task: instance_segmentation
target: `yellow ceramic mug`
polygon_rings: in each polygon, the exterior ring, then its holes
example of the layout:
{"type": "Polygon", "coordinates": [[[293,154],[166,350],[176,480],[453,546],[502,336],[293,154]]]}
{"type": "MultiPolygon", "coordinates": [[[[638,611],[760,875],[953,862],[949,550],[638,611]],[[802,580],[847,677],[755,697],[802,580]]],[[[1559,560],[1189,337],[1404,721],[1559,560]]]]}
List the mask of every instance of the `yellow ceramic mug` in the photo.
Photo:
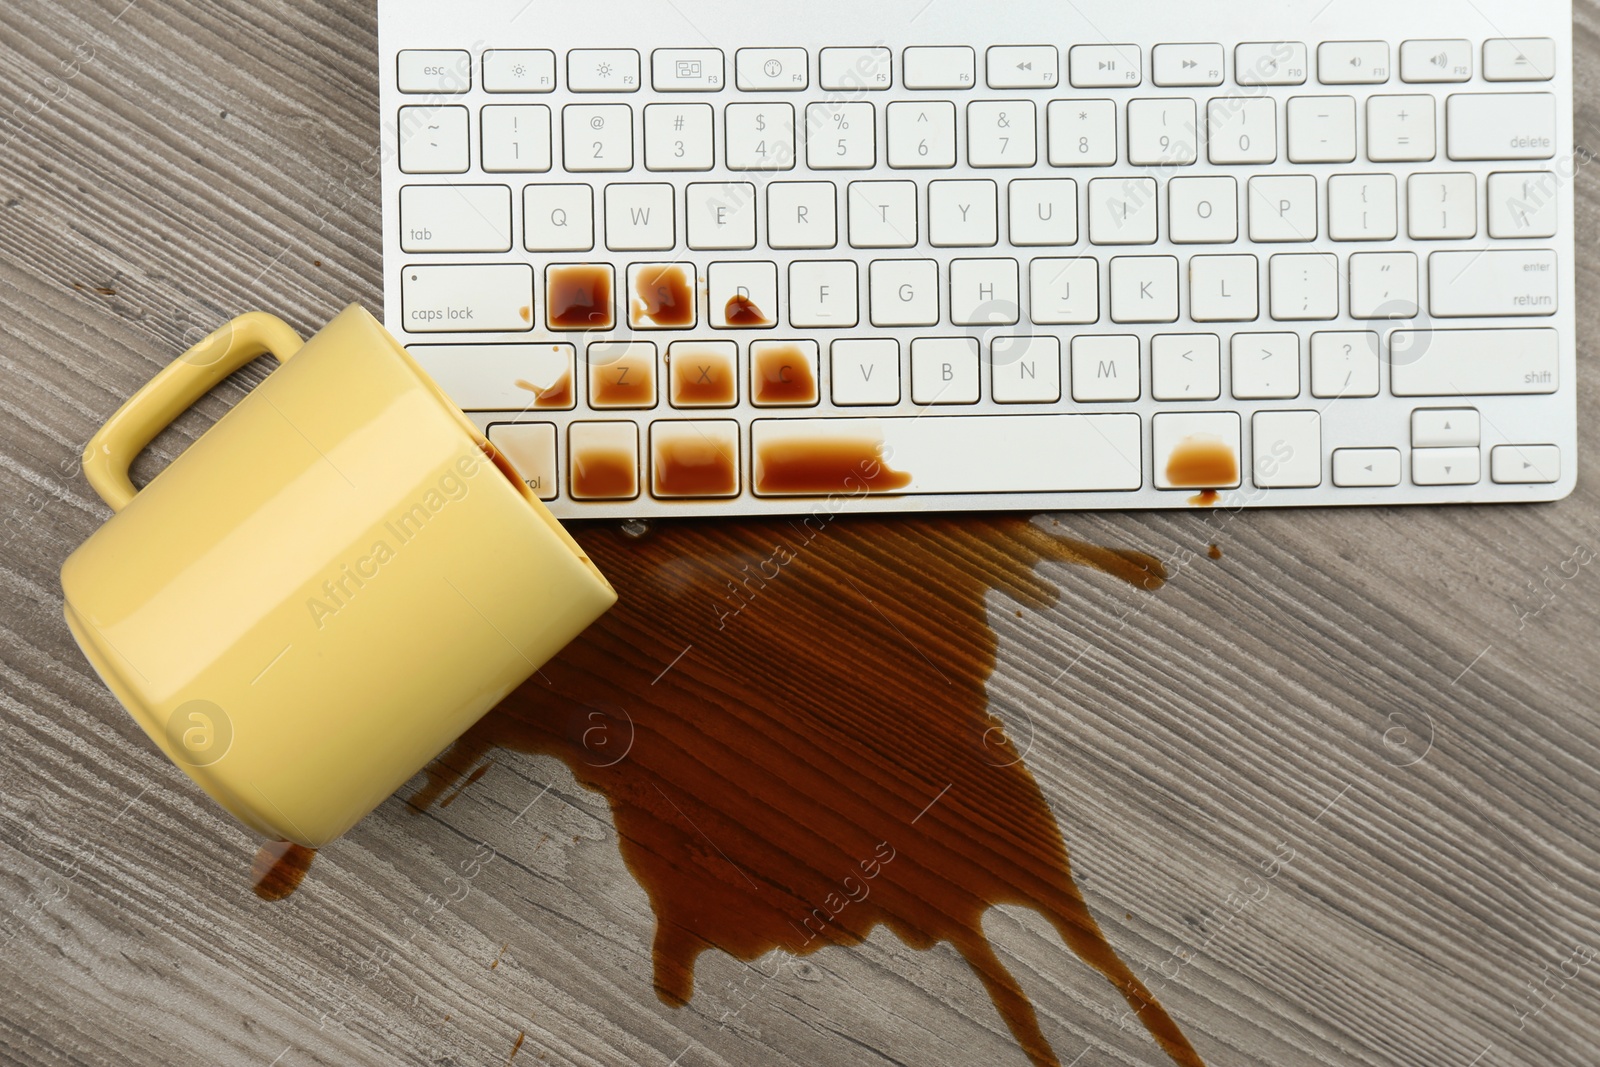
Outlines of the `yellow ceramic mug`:
{"type": "Polygon", "coordinates": [[[337,837],[382,801],[615,602],[614,590],[514,471],[381,325],[354,305],[304,344],[286,324],[262,313],[245,315],[213,334],[159,374],[116,413],[85,449],[87,479],[116,514],[65,562],[62,573],[68,625],[100,676],[160,748],[228,811],[260,833],[316,848],[337,837]],[[140,492],[128,480],[129,463],[173,418],[233,371],[266,352],[283,364],[140,492]]]}

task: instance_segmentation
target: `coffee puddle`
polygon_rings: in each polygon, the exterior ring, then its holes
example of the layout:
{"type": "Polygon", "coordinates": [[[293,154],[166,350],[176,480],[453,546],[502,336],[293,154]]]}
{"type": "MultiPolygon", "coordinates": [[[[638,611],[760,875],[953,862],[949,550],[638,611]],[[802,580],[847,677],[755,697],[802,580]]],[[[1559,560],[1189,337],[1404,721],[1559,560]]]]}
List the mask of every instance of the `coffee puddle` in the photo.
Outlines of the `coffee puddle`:
{"type": "Polygon", "coordinates": [[[298,888],[316,856],[317,851],[288,841],[270,841],[260,847],[252,863],[251,872],[252,887],[255,894],[264,900],[275,901],[287,898],[298,888]]]}
{"type": "Polygon", "coordinates": [[[1175,1063],[1190,1067],[1202,1062],[1175,1024],[1104,938],[1073,882],[1060,828],[1016,746],[987,705],[998,640],[988,625],[986,594],[995,589],[1037,609],[1053,603],[1058,592],[1034,568],[1047,559],[1083,564],[1152,590],[1166,577],[1159,561],[1144,554],[1074,543],[1017,518],[828,519],[825,510],[810,518],[672,524],[639,541],[606,527],[575,528],[576,537],[620,592],[618,605],[459,741],[412,800],[419,808],[438,801],[495,747],[556,756],[610,804],[623,860],[648,894],[655,914],[654,986],[661,1001],[680,1006],[693,996],[695,960],[710,948],[750,962],[775,949],[804,956],[826,945],[856,945],[881,923],[918,950],[947,940],[965,957],[1033,1065],[1059,1065],[1030,1001],[984,937],[982,917],[994,905],[1028,906],[1046,917],[1071,950],[1111,982],[1175,1063]]]}

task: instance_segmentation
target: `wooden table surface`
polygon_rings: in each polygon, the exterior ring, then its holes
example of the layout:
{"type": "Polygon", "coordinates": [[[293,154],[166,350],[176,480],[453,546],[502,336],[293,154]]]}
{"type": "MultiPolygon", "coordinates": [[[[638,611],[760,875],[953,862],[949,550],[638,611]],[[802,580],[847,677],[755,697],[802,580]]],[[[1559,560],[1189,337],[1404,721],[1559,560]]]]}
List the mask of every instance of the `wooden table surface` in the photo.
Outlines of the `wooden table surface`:
{"type": "MultiPolygon", "coordinates": [[[[309,332],[353,300],[380,309],[376,38],[373,5],[342,0],[9,0],[0,7],[0,491],[4,646],[0,688],[0,1061],[33,1064],[609,1064],[1026,1063],[972,971],[947,943],[918,951],[881,927],[856,948],[830,947],[793,965],[706,953],[690,1004],[671,1008],[651,993],[652,903],[625,866],[607,804],[553,757],[495,750],[492,769],[449,806],[413,804],[422,776],[319,857],[299,894],[274,904],[252,896],[246,872],[257,844],[162,758],[97,680],[62,623],[61,561],[109,515],[76,468],[80,446],[121,401],[175,355],[236,312],[262,307],[309,332]],[[483,842],[496,857],[459,897],[445,888],[483,842]]],[[[1056,516],[1059,534],[1167,559],[1172,580],[1153,594],[1084,568],[1038,564],[1056,599],[987,592],[980,607],[997,647],[987,689],[992,707],[1029,709],[1028,764],[1061,829],[1086,898],[1109,938],[1211,1064],[1591,1065],[1600,1061],[1600,842],[1597,838],[1600,662],[1599,480],[1585,474],[1574,497],[1553,506],[1056,516]]],[[[1167,1064],[1137,1028],[1118,1027],[1122,1001],[1028,910],[1005,906],[988,916],[987,934],[1029,995],[1062,1064],[1167,1064]]],[[[257,364],[236,376],[161,437],[135,470],[149,478],[270,370],[257,364]]],[[[1592,148],[1600,83],[1600,1],[1577,3],[1579,145],[1592,148]]],[[[1579,292],[1599,283],[1600,183],[1588,167],[1577,174],[1579,292]]],[[[906,522],[934,550],[987,527],[906,522]]],[[[1584,449],[1596,454],[1597,393],[1580,388],[1584,449]]],[[[852,568],[856,541],[819,547],[818,566],[852,568]]],[[[1600,335],[1600,302],[1580,305],[1584,340],[1600,335]]],[[[719,542],[704,528],[672,535],[695,552],[719,542]]]]}

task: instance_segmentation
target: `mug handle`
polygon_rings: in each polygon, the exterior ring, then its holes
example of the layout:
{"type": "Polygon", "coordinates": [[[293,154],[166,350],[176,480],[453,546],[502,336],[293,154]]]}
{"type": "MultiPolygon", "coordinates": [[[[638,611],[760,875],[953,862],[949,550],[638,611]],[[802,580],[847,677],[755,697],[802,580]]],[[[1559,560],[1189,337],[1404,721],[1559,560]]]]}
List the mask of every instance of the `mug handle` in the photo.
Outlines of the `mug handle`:
{"type": "Polygon", "coordinates": [[[128,476],[132,460],[175,418],[232,373],[262,354],[271,354],[282,364],[304,345],[300,337],[282,320],[259,311],[243,315],[219,328],[157,374],[113,414],[87,444],[82,457],[85,475],[91,486],[113,511],[121,511],[138,493],[128,476]]]}

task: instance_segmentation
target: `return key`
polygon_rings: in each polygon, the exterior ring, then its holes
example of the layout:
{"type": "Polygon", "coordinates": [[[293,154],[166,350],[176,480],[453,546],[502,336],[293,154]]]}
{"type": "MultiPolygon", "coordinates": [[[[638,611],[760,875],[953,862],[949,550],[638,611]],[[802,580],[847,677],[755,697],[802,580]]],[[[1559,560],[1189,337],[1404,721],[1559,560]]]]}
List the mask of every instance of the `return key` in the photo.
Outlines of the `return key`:
{"type": "Polygon", "coordinates": [[[1521,316],[1549,316],[1556,313],[1558,301],[1556,252],[1549,250],[1519,250],[1436,252],[1429,257],[1430,305],[1433,316],[1443,318],[1521,316]]]}

